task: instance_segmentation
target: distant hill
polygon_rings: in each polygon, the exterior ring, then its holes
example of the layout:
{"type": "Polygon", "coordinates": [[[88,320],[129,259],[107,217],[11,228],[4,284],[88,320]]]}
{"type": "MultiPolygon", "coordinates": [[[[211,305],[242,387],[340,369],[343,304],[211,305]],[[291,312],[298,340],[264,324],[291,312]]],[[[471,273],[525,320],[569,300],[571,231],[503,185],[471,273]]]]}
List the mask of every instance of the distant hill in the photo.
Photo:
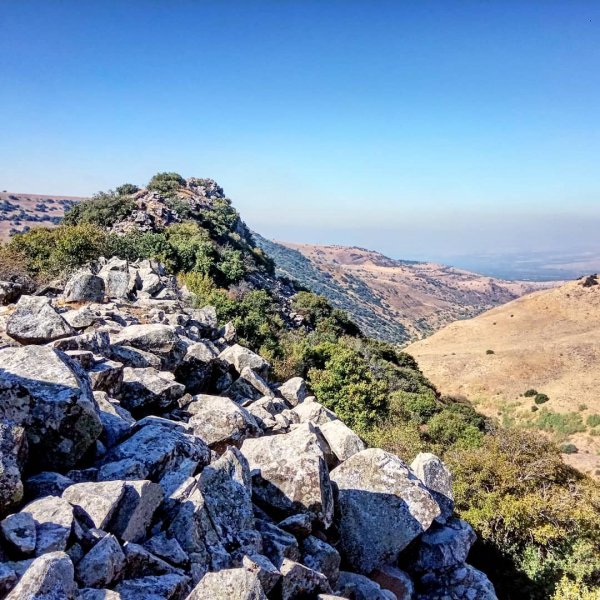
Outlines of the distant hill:
{"type": "Polygon", "coordinates": [[[379,253],[361,248],[332,245],[324,246],[269,241],[255,234],[258,245],[274,259],[279,272],[294,278],[303,285],[325,296],[335,305],[346,310],[366,334],[398,343],[404,343],[427,336],[451,322],[472,317],[488,309],[510,301],[532,291],[547,287],[553,284],[502,280],[435,263],[391,259],[379,253]]]}
{"type": "MultiPolygon", "coordinates": [[[[600,286],[596,277],[589,277],[552,289],[534,293],[484,313],[470,320],[453,323],[430,337],[409,346],[406,351],[414,356],[427,377],[445,394],[464,395],[474,402],[480,412],[497,417],[506,425],[518,425],[542,430],[560,444],[573,444],[579,452],[568,455],[568,462],[584,471],[592,472],[600,468],[600,396],[598,392],[598,374],[600,370],[600,286]],[[523,396],[528,389],[549,396],[547,403],[535,404],[535,396],[523,396]]],[[[566,446],[565,450],[573,452],[574,448],[566,446]]]]}

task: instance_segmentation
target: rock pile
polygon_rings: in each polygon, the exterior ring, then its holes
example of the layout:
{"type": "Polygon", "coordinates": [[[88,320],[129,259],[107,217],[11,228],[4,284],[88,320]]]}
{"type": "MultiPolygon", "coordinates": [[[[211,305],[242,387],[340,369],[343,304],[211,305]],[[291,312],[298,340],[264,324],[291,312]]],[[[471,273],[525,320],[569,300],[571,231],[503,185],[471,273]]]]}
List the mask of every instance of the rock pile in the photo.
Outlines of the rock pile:
{"type": "Polygon", "coordinates": [[[175,283],[159,264],[148,261],[132,264],[113,258],[73,274],[58,298],[23,296],[0,316],[3,346],[0,352],[0,596],[9,599],[238,600],[281,599],[494,599],[494,589],[485,575],[464,563],[475,537],[470,525],[454,517],[450,473],[436,456],[421,453],[411,466],[383,450],[366,448],[361,439],[313,397],[300,377],[278,385],[269,380],[269,362],[236,342],[232,326],[219,328],[214,308],[187,308],[175,283]]]}

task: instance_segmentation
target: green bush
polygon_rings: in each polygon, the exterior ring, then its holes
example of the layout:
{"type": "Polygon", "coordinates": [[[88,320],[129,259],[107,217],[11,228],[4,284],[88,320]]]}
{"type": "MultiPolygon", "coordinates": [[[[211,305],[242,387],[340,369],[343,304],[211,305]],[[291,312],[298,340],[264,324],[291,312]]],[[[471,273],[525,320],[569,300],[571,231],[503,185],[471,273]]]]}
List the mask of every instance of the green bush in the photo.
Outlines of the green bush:
{"type": "Polygon", "coordinates": [[[533,397],[537,395],[538,393],[536,389],[530,388],[524,394],[525,397],[533,397]]]}
{"type": "Polygon", "coordinates": [[[116,192],[110,190],[107,192],[100,192],[96,194],[89,200],[83,201],[73,205],[65,214],[63,221],[64,225],[73,225],[85,223],[91,223],[106,228],[110,227],[116,222],[126,217],[132,213],[135,208],[135,203],[129,195],[116,192]]]}
{"type": "Polygon", "coordinates": [[[172,172],[160,172],[152,177],[147,186],[148,189],[158,192],[167,196],[174,195],[181,187],[185,185],[185,179],[179,174],[172,172]]]}
{"type": "Polygon", "coordinates": [[[489,355],[495,354],[494,350],[488,349],[487,351],[486,349],[486,354],[489,355]]]}
{"type": "Polygon", "coordinates": [[[539,404],[537,405],[543,404],[549,401],[549,397],[546,394],[542,393],[537,393],[534,398],[534,400],[535,404],[539,404]]]}
{"type": "Polygon", "coordinates": [[[598,414],[592,414],[587,417],[586,422],[589,427],[595,427],[599,425],[600,425],[600,415],[598,414]]]}
{"type": "Polygon", "coordinates": [[[580,414],[574,412],[566,413],[555,413],[544,408],[541,410],[536,422],[537,427],[542,430],[556,434],[560,436],[566,436],[587,430],[580,414]]]}

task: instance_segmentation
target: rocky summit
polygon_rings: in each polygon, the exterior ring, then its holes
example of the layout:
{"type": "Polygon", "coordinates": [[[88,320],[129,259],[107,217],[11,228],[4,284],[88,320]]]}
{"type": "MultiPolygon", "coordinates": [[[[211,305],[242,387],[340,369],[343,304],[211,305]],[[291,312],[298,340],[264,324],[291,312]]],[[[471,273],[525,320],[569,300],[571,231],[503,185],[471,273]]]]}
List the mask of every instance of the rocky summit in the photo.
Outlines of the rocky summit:
{"type": "Polygon", "coordinates": [[[134,600],[297,599],[493,599],[496,593],[485,575],[465,563],[475,536],[471,527],[453,516],[451,475],[435,455],[417,455],[412,467],[388,452],[369,447],[314,396],[300,377],[278,384],[269,380],[269,362],[237,342],[232,324],[218,324],[214,307],[189,308],[177,283],[153,260],[133,263],[111,257],[77,271],[51,296],[22,296],[3,313],[0,383],[0,508],[0,596],[9,600],[110,599],[134,600]]]}

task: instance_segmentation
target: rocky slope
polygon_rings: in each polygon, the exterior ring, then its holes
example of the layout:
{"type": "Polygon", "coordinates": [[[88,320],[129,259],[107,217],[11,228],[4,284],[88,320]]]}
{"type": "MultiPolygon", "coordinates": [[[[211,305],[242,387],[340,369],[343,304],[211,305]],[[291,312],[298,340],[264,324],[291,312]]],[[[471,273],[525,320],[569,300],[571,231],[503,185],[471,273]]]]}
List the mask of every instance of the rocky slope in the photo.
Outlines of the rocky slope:
{"type": "Polygon", "coordinates": [[[565,447],[570,453],[564,456],[566,461],[585,472],[600,474],[599,444],[600,402],[597,392],[597,374],[600,368],[600,286],[596,277],[590,276],[554,289],[534,293],[487,312],[471,320],[454,323],[426,339],[409,346],[406,351],[413,355],[426,375],[443,393],[466,396],[477,404],[477,409],[486,414],[500,418],[508,425],[517,425],[538,429],[559,443],[575,445],[565,447]],[[547,395],[549,401],[536,404],[535,394],[524,396],[529,389],[547,395]]]}
{"type": "Polygon", "coordinates": [[[496,598],[487,576],[465,563],[475,535],[468,524],[453,517],[451,475],[436,456],[421,453],[409,467],[393,454],[365,446],[358,436],[313,397],[299,377],[278,385],[269,380],[269,362],[236,342],[233,327],[217,323],[214,308],[189,309],[183,293],[160,264],[149,261],[133,263],[113,258],[80,270],[49,296],[22,296],[3,310],[0,380],[0,508],[0,596],[10,599],[178,599],[201,600],[333,598],[372,599],[496,598]]]}
{"type": "Polygon", "coordinates": [[[355,247],[310,245],[270,241],[257,236],[257,243],[275,260],[279,273],[291,276],[305,286],[327,297],[334,305],[347,311],[366,334],[399,343],[403,343],[424,337],[453,321],[472,317],[492,307],[506,303],[532,291],[555,285],[546,283],[506,281],[435,263],[394,260],[372,251],[355,247]]]}

